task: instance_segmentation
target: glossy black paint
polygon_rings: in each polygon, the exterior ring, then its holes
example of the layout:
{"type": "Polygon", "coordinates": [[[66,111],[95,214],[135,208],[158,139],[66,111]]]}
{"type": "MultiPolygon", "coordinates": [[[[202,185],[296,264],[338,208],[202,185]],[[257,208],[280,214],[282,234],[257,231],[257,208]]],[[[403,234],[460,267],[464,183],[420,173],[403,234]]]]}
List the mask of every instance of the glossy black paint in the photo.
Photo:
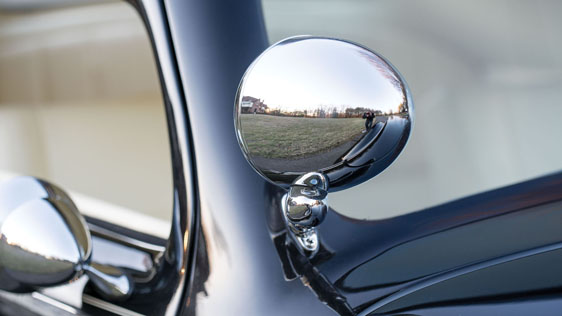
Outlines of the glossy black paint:
{"type": "MultiPolygon", "coordinates": [[[[536,238],[527,241],[512,234],[509,238],[495,242],[478,237],[481,230],[487,230],[491,239],[503,229],[521,233],[525,227],[534,229],[550,222],[548,217],[538,216],[535,206],[562,199],[561,174],[468,198],[430,209],[383,221],[372,222],[353,220],[332,212],[319,228],[323,250],[311,260],[298,251],[286,234],[279,207],[283,191],[265,182],[249,166],[237,145],[231,115],[237,84],[246,68],[267,45],[259,3],[250,0],[240,3],[167,1],[166,5],[184,91],[186,95],[198,176],[197,181],[202,230],[199,240],[192,292],[186,303],[186,314],[212,315],[228,309],[231,313],[268,314],[324,315],[328,311],[298,282],[283,281],[299,276],[318,298],[342,315],[371,311],[375,303],[416,281],[477,262],[501,258],[562,240],[555,228],[538,231],[536,238]],[[474,251],[464,256],[451,255],[448,261],[433,255],[440,250],[470,247],[474,251]],[[392,249],[399,249],[403,255],[386,262],[381,259],[392,249]],[[429,257],[423,265],[399,265],[400,260],[415,262],[429,257]],[[419,247],[416,242],[425,247],[434,247],[434,254],[419,247]],[[367,269],[367,275],[357,275],[361,269],[367,269]],[[378,279],[376,273],[389,274],[378,279]],[[512,217],[497,217],[515,212],[512,217]],[[531,227],[528,216],[534,220],[531,227]]],[[[542,211],[550,215],[558,213],[555,208],[542,211]]],[[[541,268],[537,260],[534,268],[541,268]]]]}
{"type": "MultiPolygon", "coordinates": [[[[477,195],[421,211],[381,221],[363,221],[347,218],[332,210],[319,228],[321,249],[315,257],[309,258],[299,250],[288,236],[280,210],[280,200],[285,191],[268,183],[252,170],[238,147],[232,122],[232,109],[238,83],[246,68],[268,45],[259,1],[195,1],[167,0],[163,2],[133,2],[147,23],[157,57],[168,119],[173,160],[175,196],[173,227],[165,254],[158,262],[158,271],[154,278],[142,285],[132,299],[121,306],[149,315],[176,314],[175,303],[179,303],[181,315],[331,315],[335,311],[342,315],[531,315],[558,315],[562,307],[562,275],[559,271],[562,255],[562,235],[559,231],[562,209],[562,173],[477,195]]],[[[15,310],[2,304],[1,313],[15,310]]],[[[87,307],[87,312],[105,314],[87,307]]]]}
{"type": "MultiPolygon", "coordinates": [[[[410,214],[380,221],[359,221],[347,218],[332,212],[319,228],[322,243],[332,254],[329,260],[317,260],[316,265],[346,298],[348,303],[358,312],[366,308],[381,307],[405,295],[405,291],[422,289],[449,272],[447,279],[488,267],[501,258],[513,259],[537,254],[543,247],[562,243],[562,233],[559,228],[562,218],[562,173],[488,192],[410,214]]],[[[539,270],[548,269],[539,261],[526,265],[539,270]]],[[[562,283],[562,274],[550,275],[562,283]]],[[[452,288],[443,290],[442,295],[451,294],[452,288]]],[[[496,291],[495,295],[506,295],[510,293],[496,291]]]]}
{"type": "Polygon", "coordinates": [[[401,312],[385,314],[378,314],[381,315],[411,316],[433,316],[470,315],[486,316],[509,315],[528,315],[559,316],[562,305],[561,300],[559,295],[547,295],[538,297],[532,297],[522,296],[511,299],[503,299],[491,301],[486,300],[482,300],[466,302],[453,302],[449,305],[438,306],[414,309],[407,312],[401,312]]]}
{"type": "MultiPolygon", "coordinates": [[[[472,270],[470,266],[464,271],[455,271],[453,276],[447,275],[431,282],[425,281],[416,289],[378,307],[370,315],[401,313],[414,309],[426,309],[431,307],[457,305],[464,304],[469,305],[475,302],[497,304],[503,302],[516,302],[520,300],[534,300],[560,296],[562,292],[562,277],[559,272],[559,268],[562,261],[562,242],[543,247],[511,256],[502,257],[506,260],[493,260],[490,265],[480,264],[472,270]]],[[[562,302],[558,302],[559,306],[562,306],[562,302]]],[[[537,310],[537,314],[543,314],[537,310]]]]}
{"type": "Polygon", "coordinates": [[[244,158],[236,139],[232,117],[235,96],[239,81],[246,68],[268,45],[259,1],[235,1],[229,2],[213,1],[166,1],[168,16],[183,86],[186,96],[198,177],[197,181],[202,231],[198,246],[193,288],[190,298],[184,302],[184,314],[213,315],[228,313],[234,315],[325,315],[331,313],[312,293],[299,282],[288,282],[284,280],[279,258],[270,238],[266,218],[267,210],[278,205],[270,204],[266,190],[278,191],[254,172],[244,158]]]}

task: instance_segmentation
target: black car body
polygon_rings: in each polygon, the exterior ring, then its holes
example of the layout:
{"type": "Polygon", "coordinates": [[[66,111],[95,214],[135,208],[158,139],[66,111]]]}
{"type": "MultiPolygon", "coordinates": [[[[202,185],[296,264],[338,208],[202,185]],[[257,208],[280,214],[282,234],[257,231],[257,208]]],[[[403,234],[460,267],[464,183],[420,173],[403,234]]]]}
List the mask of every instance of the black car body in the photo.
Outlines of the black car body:
{"type": "MultiPolygon", "coordinates": [[[[259,1],[210,1],[130,1],[143,18],[150,35],[157,62],[166,111],[173,163],[174,199],[172,229],[168,240],[161,240],[93,219],[88,219],[94,236],[148,253],[156,262],[150,276],[137,274],[135,291],[129,300],[119,303],[105,301],[87,287],[83,310],[74,310],[77,314],[136,313],[152,315],[427,315],[559,315],[562,308],[562,273],[558,270],[562,260],[562,173],[557,173],[389,219],[373,221],[351,219],[332,209],[318,230],[321,244],[319,254],[311,259],[303,255],[287,238],[287,229],[279,207],[284,191],[261,178],[250,166],[239,148],[234,131],[232,107],[240,79],[251,62],[269,45],[259,1]]],[[[23,301],[3,295],[0,311],[5,314],[24,314],[28,304],[46,304],[32,298],[23,301]]],[[[58,310],[51,306],[46,313],[58,310]]]]}

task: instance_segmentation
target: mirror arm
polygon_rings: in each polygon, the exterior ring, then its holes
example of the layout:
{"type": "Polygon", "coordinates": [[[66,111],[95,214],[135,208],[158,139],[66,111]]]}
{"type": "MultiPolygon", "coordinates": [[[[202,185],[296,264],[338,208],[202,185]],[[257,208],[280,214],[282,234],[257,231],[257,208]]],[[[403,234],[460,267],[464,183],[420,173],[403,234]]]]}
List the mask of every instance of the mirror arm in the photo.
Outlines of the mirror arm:
{"type": "Polygon", "coordinates": [[[328,207],[327,197],[328,191],[328,179],[321,173],[315,172],[311,172],[303,175],[296,179],[291,186],[288,193],[284,197],[282,203],[284,217],[290,232],[289,234],[295,239],[307,256],[312,256],[318,251],[318,236],[315,227],[323,221],[326,215],[328,207]]]}
{"type": "Polygon", "coordinates": [[[90,265],[84,266],[85,273],[88,277],[97,292],[106,299],[112,301],[123,301],[130,297],[134,288],[134,284],[129,273],[120,268],[113,266],[100,264],[93,262],[90,265]]]}

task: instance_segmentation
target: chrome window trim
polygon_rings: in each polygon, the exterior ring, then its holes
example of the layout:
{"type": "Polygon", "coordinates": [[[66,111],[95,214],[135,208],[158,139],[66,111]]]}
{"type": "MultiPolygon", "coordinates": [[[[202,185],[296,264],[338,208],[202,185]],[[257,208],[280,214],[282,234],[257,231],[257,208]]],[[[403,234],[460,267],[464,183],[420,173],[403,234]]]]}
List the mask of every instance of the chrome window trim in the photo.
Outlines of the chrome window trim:
{"type": "Polygon", "coordinates": [[[165,315],[175,315],[180,313],[182,307],[181,302],[187,298],[192,279],[190,277],[193,273],[199,224],[196,184],[196,172],[187,109],[187,101],[183,90],[165,8],[163,1],[134,0],[130,2],[137,9],[143,19],[150,37],[161,83],[168,125],[172,161],[174,194],[172,225],[169,239],[162,261],[168,261],[168,268],[160,271],[154,279],[169,277],[169,283],[166,287],[172,294],[165,306],[165,315]]]}

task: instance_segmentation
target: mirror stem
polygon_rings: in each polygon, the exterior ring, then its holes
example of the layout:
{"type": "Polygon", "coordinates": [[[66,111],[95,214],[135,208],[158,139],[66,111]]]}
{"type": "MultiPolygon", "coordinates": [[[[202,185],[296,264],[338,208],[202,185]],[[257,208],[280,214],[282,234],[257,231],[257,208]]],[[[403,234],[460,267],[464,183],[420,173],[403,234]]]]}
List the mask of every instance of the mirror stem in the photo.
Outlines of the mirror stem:
{"type": "Polygon", "coordinates": [[[283,213],[290,231],[297,241],[300,246],[308,255],[313,255],[318,249],[319,243],[315,226],[319,225],[324,219],[327,212],[328,179],[322,174],[317,172],[311,172],[297,178],[291,186],[288,193],[282,202],[283,206],[283,213]]]}
{"type": "Polygon", "coordinates": [[[89,278],[97,292],[106,299],[113,301],[125,301],[132,293],[134,288],[131,276],[125,271],[117,267],[95,263],[92,263],[84,266],[85,273],[89,278]]]}

